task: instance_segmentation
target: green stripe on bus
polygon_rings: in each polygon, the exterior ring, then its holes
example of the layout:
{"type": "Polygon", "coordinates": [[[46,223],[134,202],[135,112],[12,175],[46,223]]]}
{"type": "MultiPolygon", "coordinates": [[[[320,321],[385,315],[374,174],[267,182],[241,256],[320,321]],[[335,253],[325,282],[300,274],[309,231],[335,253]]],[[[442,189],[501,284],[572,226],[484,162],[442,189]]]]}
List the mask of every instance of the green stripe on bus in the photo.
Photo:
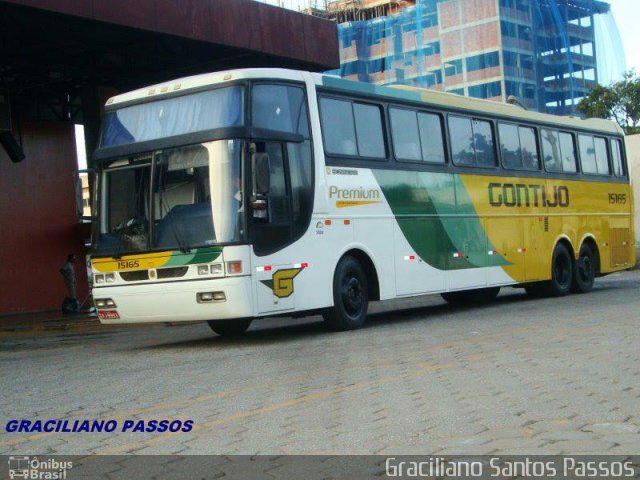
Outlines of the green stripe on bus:
{"type": "MultiPolygon", "coordinates": [[[[496,250],[487,237],[464,186],[457,176],[443,173],[379,170],[374,170],[373,174],[378,182],[403,234],[417,255],[424,261],[435,268],[442,270],[457,270],[488,266],[487,252],[496,250]],[[453,257],[456,252],[464,253],[464,257],[453,257]]],[[[511,264],[499,254],[491,258],[491,266],[511,264]]]]}
{"type": "Polygon", "coordinates": [[[165,266],[178,266],[194,264],[207,263],[214,261],[222,254],[222,248],[218,247],[208,247],[196,249],[192,252],[187,254],[175,251],[165,266]]]}

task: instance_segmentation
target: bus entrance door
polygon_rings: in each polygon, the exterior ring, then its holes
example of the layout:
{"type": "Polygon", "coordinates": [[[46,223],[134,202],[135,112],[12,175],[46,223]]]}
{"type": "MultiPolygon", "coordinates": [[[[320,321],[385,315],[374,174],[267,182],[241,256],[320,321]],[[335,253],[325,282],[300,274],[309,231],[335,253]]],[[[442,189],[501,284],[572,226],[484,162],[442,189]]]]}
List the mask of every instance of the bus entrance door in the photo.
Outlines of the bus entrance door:
{"type": "Polygon", "coordinates": [[[257,282],[257,290],[258,310],[260,314],[290,310],[295,309],[294,279],[301,270],[301,268],[291,265],[266,265],[268,266],[258,267],[256,274],[257,282]]]}

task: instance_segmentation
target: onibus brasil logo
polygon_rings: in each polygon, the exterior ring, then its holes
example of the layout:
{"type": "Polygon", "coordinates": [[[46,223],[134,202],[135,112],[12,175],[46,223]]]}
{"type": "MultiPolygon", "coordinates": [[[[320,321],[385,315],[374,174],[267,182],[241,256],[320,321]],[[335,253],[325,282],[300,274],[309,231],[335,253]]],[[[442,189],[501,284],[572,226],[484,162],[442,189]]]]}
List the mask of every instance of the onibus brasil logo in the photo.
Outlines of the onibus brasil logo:
{"type": "Polygon", "coordinates": [[[67,479],[67,471],[73,468],[73,462],[69,461],[60,461],[53,459],[40,460],[36,457],[22,456],[9,456],[8,462],[10,479],[56,480],[62,480],[67,479]]]}

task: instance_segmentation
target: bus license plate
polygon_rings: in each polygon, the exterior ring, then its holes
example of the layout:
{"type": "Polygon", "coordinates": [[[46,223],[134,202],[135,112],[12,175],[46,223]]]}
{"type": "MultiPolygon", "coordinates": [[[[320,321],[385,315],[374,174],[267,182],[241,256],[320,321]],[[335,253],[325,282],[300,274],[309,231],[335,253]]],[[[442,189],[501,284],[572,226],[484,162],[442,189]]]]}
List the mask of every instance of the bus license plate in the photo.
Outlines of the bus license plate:
{"type": "Polygon", "coordinates": [[[118,312],[115,310],[99,310],[98,313],[98,317],[102,320],[115,320],[120,319],[118,312]]]}

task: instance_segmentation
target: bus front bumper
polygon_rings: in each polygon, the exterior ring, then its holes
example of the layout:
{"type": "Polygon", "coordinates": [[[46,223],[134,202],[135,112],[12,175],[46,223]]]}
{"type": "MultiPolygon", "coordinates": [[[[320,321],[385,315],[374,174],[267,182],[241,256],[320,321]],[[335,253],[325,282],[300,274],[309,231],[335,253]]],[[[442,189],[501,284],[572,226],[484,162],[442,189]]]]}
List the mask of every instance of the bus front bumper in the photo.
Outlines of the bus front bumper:
{"type": "Polygon", "coordinates": [[[111,299],[116,306],[97,307],[97,312],[101,323],[108,324],[196,321],[216,320],[253,317],[251,276],[239,276],[205,280],[143,284],[122,285],[94,288],[93,292],[94,302],[111,299]],[[224,300],[220,300],[220,293],[224,294],[224,300]]]}

